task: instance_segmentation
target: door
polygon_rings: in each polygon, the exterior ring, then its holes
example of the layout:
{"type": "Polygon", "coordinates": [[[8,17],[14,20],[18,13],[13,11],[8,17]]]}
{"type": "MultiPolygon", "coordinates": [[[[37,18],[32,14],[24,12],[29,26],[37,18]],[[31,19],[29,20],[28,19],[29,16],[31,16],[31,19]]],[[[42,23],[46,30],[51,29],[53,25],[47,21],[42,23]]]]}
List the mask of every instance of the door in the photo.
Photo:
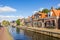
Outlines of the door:
{"type": "Polygon", "coordinates": [[[60,17],[58,20],[58,29],[60,29],[60,17]]]}

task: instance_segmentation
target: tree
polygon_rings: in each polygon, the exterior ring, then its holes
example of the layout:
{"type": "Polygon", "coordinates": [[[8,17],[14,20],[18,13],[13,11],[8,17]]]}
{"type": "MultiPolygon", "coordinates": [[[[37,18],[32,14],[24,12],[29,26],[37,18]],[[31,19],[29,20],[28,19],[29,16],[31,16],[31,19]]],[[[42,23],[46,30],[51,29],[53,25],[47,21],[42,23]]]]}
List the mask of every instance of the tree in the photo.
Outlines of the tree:
{"type": "Polygon", "coordinates": [[[10,25],[9,21],[3,20],[2,23],[3,26],[9,26],[10,25]]]}
{"type": "Polygon", "coordinates": [[[20,25],[20,19],[17,19],[16,22],[17,25],[20,25]]]}
{"type": "Polygon", "coordinates": [[[43,9],[42,12],[47,13],[50,11],[47,9],[43,9]]]}

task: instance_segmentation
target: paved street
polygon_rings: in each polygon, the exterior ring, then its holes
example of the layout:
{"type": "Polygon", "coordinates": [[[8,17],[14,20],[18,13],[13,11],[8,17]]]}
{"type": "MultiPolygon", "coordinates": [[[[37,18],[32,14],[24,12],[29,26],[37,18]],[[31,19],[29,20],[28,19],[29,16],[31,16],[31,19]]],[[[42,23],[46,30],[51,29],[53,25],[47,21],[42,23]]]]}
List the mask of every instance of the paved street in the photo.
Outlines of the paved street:
{"type": "Polygon", "coordinates": [[[1,27],[0,30],[0,40],[12,40],[12,38],[9,33],[6,27],[1,27]]]}

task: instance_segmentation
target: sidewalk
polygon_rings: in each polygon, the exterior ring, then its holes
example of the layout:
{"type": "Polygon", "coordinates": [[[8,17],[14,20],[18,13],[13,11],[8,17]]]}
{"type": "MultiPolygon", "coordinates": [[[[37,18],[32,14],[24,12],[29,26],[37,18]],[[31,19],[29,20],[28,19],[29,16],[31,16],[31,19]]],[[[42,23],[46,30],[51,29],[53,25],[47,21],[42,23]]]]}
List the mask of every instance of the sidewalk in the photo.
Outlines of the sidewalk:
{"type": "Polygon", "coordinates": [[[60,29],[53,29],[49,28],[51,29],[47,28],[43,28],[33,27],[19,27],[23,29],[27,29],[30,30],[28,29],[34,30],[38,30],[47,31],[51,32],[60,33],[60,29]]]}
{"type": "Polygon", "coordinates": [[[9,33],[6,27],[2,27],[0,30],[0,40],[13,40],[13,39],[9,33]]]}
{"type": "Polygon", "coordinates": [[[32,27],[26,27],[28,28],[38,30],[49,31],[49,32],[60,33],[60,30],[58,29],[54,29],[44,28],[32,27]]]}

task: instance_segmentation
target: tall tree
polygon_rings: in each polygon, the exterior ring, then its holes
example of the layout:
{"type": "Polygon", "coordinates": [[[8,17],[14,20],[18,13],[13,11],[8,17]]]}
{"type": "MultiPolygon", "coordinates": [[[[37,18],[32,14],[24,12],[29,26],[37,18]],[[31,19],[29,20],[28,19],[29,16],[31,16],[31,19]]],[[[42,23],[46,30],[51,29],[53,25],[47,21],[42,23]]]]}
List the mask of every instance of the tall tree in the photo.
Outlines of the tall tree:
{"type": "Polygon", "coordinates": [[[42,12],[47,13],[50,11],[47,9],[43,9],[42,12]]]}
{"type": "Polygon", "coordinates": [[[17,25],[20,25],[20,19],[17,19],[16,22],[17,25]]]}
{"type": "Polygon", "coordinates": [[[9,26],[10,25],[9,21],[3,20],[2,23],[3,26],[9,26]]]}

